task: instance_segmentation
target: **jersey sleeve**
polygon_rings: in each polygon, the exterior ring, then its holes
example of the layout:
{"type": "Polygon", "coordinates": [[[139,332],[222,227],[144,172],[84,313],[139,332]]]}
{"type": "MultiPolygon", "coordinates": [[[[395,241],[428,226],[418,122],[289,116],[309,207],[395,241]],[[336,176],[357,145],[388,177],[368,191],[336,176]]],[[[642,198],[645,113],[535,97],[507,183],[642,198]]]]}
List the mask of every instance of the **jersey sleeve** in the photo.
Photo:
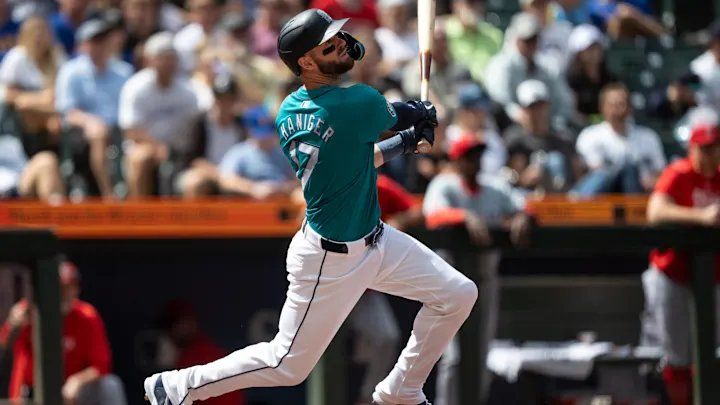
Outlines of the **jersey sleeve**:
{"type": "Polygon", "coordinates": [[[653,191],[656,193],[667,195],[677,202],[682,194],[683,182],[680,173],[672,167],[669,167],[663,171],[656,183],[653,191]]]}
{"type": "Polygon", "coordinates": [[[397,121],[397,114],[394,108],[379,91],[367,85],[360,84],[349,88],[354,91],[348,97],[357,97],[357,104],[353,103],[349,103],[348,108],[354,108],[349,112],[354,118],[355,127],[360,133],[360,142],[373,142],[377,141],[381,133],[392,127],[397,121]]]}

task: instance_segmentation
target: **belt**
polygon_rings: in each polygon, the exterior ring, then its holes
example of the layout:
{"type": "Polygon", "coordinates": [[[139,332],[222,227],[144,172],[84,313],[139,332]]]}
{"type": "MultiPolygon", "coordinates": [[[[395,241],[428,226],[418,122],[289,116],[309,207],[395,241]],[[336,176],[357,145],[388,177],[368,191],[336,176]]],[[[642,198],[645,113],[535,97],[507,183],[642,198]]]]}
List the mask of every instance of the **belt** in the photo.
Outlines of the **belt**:
{"type": "Polygon", "coordinates": [[[362,239],[357,241],[345,243],[341,242],[332,241],[321,236],[315,232],[312,228],[307,226],[307,221],[304,221],[301,230],[307,236],[311,236],[318,239],[321,248],[327,251],[343,254],[348,254],[351,250],[351,244],[354,248],[360,241],[364,242],[364,247],[372,247],[377,244],[384,231],[384,226],[382,222],[379,222],[377,226],[367,235],[362,239]]]}

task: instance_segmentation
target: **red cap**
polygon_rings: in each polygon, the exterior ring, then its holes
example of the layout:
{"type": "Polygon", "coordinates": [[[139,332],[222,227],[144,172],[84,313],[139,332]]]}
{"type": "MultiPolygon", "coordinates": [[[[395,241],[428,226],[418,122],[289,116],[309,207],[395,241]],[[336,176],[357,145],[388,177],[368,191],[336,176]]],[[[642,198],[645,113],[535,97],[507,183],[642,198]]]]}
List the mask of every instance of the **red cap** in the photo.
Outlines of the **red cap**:
{"type": "Polygon", "coordinates": [[[73,263],[68,261],[65,261],[60,264],[59,269],[60,281],[62,285],[67,285],[71,284],[78,283],[80,279],[80,275],[78,269],[73,263]]]}
{"type": "Polygon", "coordinates": [[[713,144],[720,141],[720,129],[717,125],[702,124],[692,127],[691,134],[689,139],[689,143],[694,145],[703,146],[713,144]]]}
{"type": "Polygon", "coordinates": [[[476,136],[469,134],[465,134],[452,141],[448,151],[448,155],[451,160],[458,160],[472,150],[478,148],[485,148],[485,143],[476,136]]]}

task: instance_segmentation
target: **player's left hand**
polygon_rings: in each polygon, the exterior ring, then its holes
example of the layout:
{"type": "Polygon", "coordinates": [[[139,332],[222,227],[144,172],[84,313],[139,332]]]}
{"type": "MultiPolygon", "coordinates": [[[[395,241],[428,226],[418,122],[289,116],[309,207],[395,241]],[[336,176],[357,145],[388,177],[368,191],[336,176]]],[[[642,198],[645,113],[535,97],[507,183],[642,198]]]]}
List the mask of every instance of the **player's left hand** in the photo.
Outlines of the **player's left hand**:
{"type": "Polygon", "coordinates": [[[422,118],[417,122],[423,121],[427,121],[433,127],[438,127],[437,108],[429,101],[410,100],[406,102],[422,113],[422,118]]]}
{"type": "Polygon", "coordinates": [[[363,44],[349,33],[345,31],[341,31],[336,35],[345,41],[347,49],[347,54],[353,59],[357,61],[361,60],[365,54],[365,48],[363,44]]]}

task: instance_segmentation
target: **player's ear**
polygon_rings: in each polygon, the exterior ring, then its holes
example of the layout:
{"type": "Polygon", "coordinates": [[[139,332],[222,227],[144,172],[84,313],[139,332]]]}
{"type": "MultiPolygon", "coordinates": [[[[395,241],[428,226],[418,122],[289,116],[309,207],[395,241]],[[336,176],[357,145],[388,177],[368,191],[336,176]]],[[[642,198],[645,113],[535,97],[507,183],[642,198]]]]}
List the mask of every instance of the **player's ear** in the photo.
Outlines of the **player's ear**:
{"type": "Polygon", "coordinates": [[[315,66],[315,62],[313,60],[308,54],[304,55],[298,59],[298,63],[302,70],[312,70],[313,66],[315,66]]]}

